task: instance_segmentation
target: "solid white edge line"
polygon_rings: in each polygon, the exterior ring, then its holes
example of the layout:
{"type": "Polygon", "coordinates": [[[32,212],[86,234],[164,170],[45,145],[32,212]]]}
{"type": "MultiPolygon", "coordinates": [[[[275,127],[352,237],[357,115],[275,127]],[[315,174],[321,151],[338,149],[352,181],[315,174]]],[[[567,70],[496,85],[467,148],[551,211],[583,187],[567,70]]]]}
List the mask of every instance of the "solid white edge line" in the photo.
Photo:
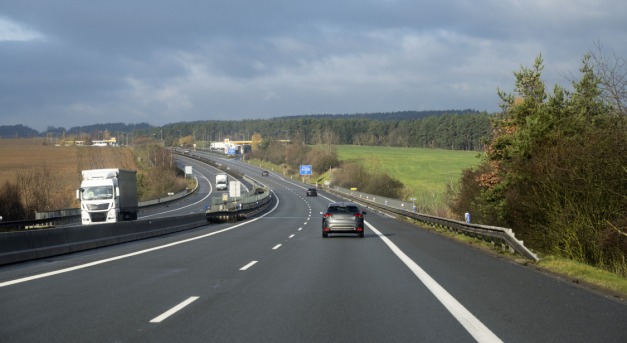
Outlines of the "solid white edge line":
{"type": "Polygon", "coordinates": [[[243,271],[244,271],[248,269],[257,263],[259,261],[252,261],[238,270],[243,271]]]}
{"type": "Polygon", "coordinates": [[[123,255],[116,256],[109,258],[71,267],[54,271],[21,278],[0,283],[0,288],[25,282],[56,275],[82,269],[110,262],[162,249],[197,240],[228,231],[254,222],[266,216],[274,211],[279,206],[279,199],[275,196],[277,203],[273,209],[267,213],[258,217],[242,223],[223,229],[199,236],[147,249],[123,255]]]}
{"type": "Polygon", "coordinates": [[[159,323],[161,322],[182,309],[198,299],[200,297],[196,296],[192,296],[186,300],[167,311],[151,320],[150,319],[150,323],[159,323]]]}
{"type": "Polygon", "coordinates": [[[479,342],[502,342],[502,340],[498,337],[439,284],[427,273],[392,242],[373,226],[367,222],[365,224],[371,229],[418,278],[446,308],[471,335],[479,342]]]}

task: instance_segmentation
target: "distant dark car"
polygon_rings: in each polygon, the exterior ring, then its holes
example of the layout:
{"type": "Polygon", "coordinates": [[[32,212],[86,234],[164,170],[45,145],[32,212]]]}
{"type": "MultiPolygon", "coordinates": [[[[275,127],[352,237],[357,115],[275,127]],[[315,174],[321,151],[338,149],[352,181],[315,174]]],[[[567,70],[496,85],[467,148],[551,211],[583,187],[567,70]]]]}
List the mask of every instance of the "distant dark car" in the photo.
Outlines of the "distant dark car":
{"type": "Polygon", "coordinates": [[[322,237],[327,238],[330,233],[356,233],[360,238],[364,236],[364,216],[366,212],[360,210],[357,204],[350,202],[337,202],[329,204],[326,211],[319,213],[323,215],[322,222],[322,237]]]}
{"type": "Polygon", "coordinates": [[[306,192],[306,196],[317,196],[317,190],[314,188],[308,188],[306,192]]]}
{"type": "Polygon", "coordinates": [[[269,176],[269,172],[264,170],[265,171],[262,171],[261,175],[265,177],[269,176]]]}

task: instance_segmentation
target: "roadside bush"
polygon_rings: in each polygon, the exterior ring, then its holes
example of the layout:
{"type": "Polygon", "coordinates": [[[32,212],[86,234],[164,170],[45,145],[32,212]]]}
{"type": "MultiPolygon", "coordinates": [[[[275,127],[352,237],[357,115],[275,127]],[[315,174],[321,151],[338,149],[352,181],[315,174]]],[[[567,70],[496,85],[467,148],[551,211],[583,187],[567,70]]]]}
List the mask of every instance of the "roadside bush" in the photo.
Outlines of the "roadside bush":
{"type": "Polygon", "coordinates": [[[333,184],[345,188],[356,188],[360,190],[364,189],[367,182],[367,179],[369,176],[365,169],[360,163],[356,162],[348,162],[343,164],[340,168],[335,169],[333,173],[333,184]]]}
{"type": "Polygon", "coordinates": [[[336,151],[330,151],[319,149],[311,149],[307,155],[306,160],[311,164],[313,169],[315,173],[322,174],[333,168],[337,167],[341,164],[338,159],[336,151]]]}
{"type": "Polygon", "coordinates": [[[143,172],[138,174],[138,185],[140,201],[155,199],[165,197],[170,192],[178,192],[183,190],[187,187],[187,183],[183,177],[182,179],[183,173],[178,169],[165,166],[151,168],[143,172]]]}
{"type": "Polygon", "coordinates": [[[29,171],[16,174],[16,183],[21,191],[21,199],[24,207],[27,213],[27,219],[35,219],[35,212],[50,211],[68,207],[73,201],[73,192],[67,192],[62,186],[58,180],[58,176],[49,168],[45,164],[42,167],[29,170],[29,171]]]}
{"type": "Polygon", "coordinates": [[[509,227],[531,248],[537,251],[560,256],[627,275],[627,193],[627,117],[602,101],[599,81],[585,57],[583,62],[581,79],[573,84],[572,94],[556,85],[552,94],[546,94],[541,77],[542,59],[538,57],[533,68],[523,68],[516,76],[516,96],[500,92],[503,112],[494,122],[494,135],[486,150],[486,158],[478,168],[464,171],[459,190],[450,206],[459,217],[469,210],[474,220],[485,224],[509,227]]]}
{"type": "Polygon", "coordinates": [[[18,186],[14,183],[6,181],[4,185],[0,189],[0,216],[2,216],[3,221],[14,221],[27,219],[27,214],[26,210],[23,205],[21,199],[20,190],[18,186]]]}
{"type": "Polygon", "coordinates": [[[404,185],[399,180],[395,179],[384,173],[369,174],[359,162],[350,162],[344,164],[334,172],[334,184],[341,187],[348,188],[356,188],[361,191],[372,194],[398,199],[404,198],[404,185]]]}
{"type": "Polygon", "coordinates": [[[449,186],[448,191],[449,207],[458,220],[464,220],[464,214],[467,212],[471,213],[473,222],[484,223],[490,223],[493,225],[506,225],[499,213],[501,212],[496,204],[487,197],[481,195],[486,194],[489,187],[495,180],[489,180],[489,176],[490,169],[488,164],[482,164],[480,166],[463,170],[462,175],[459,181],[459,186],[454,189],[449,186]]]}
{"type": "Polygon", "coordinates": [[[525,240],[547,252],[627,274],[627,265],[624,258],[627,254],[627,241],[625,221],[627,214],[627,202],[625,191],[627,187],[627,141],[625,132],[612,128],[580,133],[578,136],[538,148],[533,157],[517,168],[527,176],[527,182],[511,184],[509,203],[516,204],[517,208],[510,210],[509,222],[516,227],[523,227],[521,234],[525,240]]]}
{"type": "Polygon", "coordinates": [[[364,188],[364,192],[368,193],[382,196],[395,199],[401,199],[403,196],[403,192],[404,186],[402,182],[384,173],[376,173],[368,178],[368,182],[366,184],[364,188]]]}
{"type": "Polygon", "coordinates": [[[308,154],[311,148],[298,140],[284,146],[285,156],[284,161],[291,167],[299,170],[299,166],[305,164],[311,164],[311,161],[307,159],[308,154]]]}
{"type": "Polygon", "coordinates": [[[265,151],[265,153],[264,158],[268,161],[275,164],[280,165],[284,163],[285,161],[285,145],[282,144],[278,142],[275,142],[269,146],[268,150],[265,151]]]}
{"type": "Polygon", "coordinates": [[[140,146],[135,146],[134,152],[139,163],[140,169],[137,174],[138,197],[140,202],[165,197],[170,192],[178,192],[184,190],[188,184],[184,178],[184,172],[180,170],[174,162],[174,159],[170,150],[156,144],[148,144],[140,146]]]}

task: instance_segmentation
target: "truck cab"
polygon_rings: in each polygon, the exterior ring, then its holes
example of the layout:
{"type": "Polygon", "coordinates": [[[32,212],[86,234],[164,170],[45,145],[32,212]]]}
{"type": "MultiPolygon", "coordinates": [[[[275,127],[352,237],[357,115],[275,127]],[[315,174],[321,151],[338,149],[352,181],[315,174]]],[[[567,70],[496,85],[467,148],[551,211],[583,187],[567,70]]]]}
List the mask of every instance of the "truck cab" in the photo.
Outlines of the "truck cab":
{"type": "Polygon", "coordinates": [[[98,170],[86,170],[82,172],[83,179],[81,186],[76,195],[81,202],[81,220],[82,224],[86,225],[98,223],[111,223],[126,220],[133,220],[137,219],[138,202],[137,198],[136,171],[116,169],[100,169],[98,170]]]}
{"type": "Polygon", "coordinates": [[[79,198],[81,201],[81,216],[83,224],[90,224],[100,222],[117,222],[119,216],[117,202],[118,195],[116,196],[117,185],[115,185],[111,179],[106,180],[96,180],[83,182],[79,191],[79,198]]]}

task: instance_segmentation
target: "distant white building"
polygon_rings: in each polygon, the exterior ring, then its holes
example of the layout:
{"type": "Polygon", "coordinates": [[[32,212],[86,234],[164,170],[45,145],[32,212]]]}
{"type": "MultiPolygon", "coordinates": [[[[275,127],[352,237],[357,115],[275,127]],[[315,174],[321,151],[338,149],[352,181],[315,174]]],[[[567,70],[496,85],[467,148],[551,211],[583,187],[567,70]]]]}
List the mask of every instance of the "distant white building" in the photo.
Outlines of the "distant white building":
{"type": "Polygon", "coordinates": [[[117,142],[115,137],[113,137],[107,140],[92,140],[92,146],[98,146],[102,147],[107,146],[117,146],[117,142]]]}

